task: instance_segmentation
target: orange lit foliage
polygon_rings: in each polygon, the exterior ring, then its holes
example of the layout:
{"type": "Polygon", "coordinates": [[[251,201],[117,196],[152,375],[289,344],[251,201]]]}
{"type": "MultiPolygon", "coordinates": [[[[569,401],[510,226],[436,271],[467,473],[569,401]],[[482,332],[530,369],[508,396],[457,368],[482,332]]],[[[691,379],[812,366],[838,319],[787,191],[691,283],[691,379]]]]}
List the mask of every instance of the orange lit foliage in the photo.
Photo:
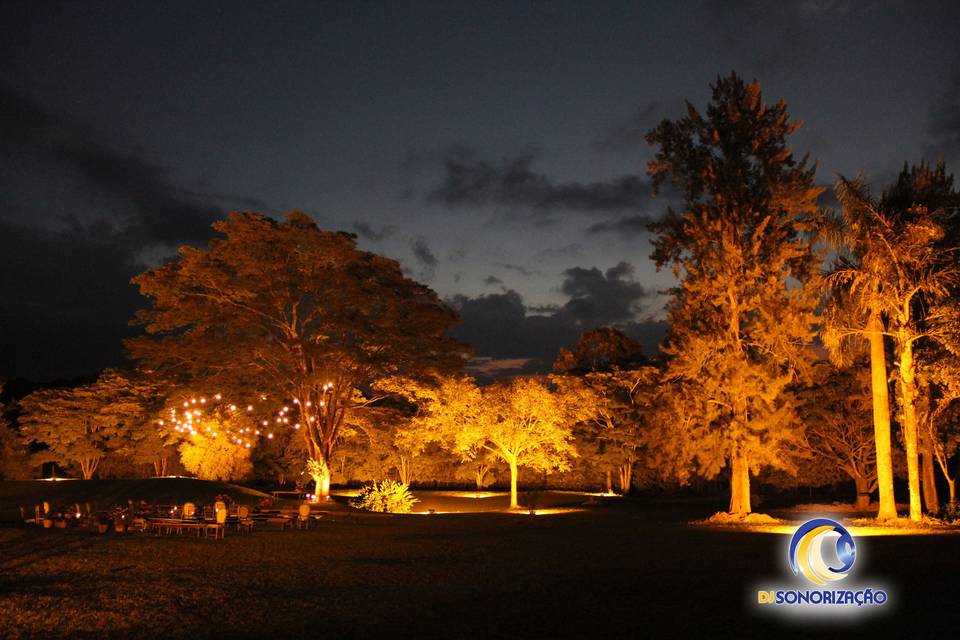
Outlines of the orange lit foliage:
{"type": "Polygon", "coordinates": [[[186,470],[203,480],[239,481],[248,478],[253,471],[250,450],[224,437],[210,437],[200,432],[180,444],[181,462],[186,470]]]}
{"type": "Polygon", "coordinates": [[[218,395],[209,399],[202,396],[199,401],[195,398],[177,401],[164,412],[164,423],[168,431],[180,434],[181,440],[179,447],[181,464],[200,479],[229,481],[246,479],[252,472],[251,451],[261,438],[260,424],[254,412],[223,400],[218,395]]]}
{"type": "MultiPolygon", "coordinates": [[[[5,418],[5,411],[4,404],[0,400],[0,479],[7,480],[18,480],[29,479],[32,471],[28,453],[17,432],[5,418]]],[[[3,385],[0,383],[0,397],[2,397],[3,385]]]]}
{"type": "Polygon", "coordinates": [[[471,459],[485,451],[495,454],[509,467],[511,478],[511,508],[518,507],[517,488],[519,467],[527,467],[545,472],[569,469],[569,460],[577,455],[573,443],[572,425],[583,417],[584,407],[560,394],[554,393],[543,383],[534,379],[517,378],[507,383],[499,383],[483,389],[479,420],[463,423],[453,436],[453,448],[466,459],[471,459]]]}
{"type": "Polygon", "coordinates": [[[20,418],[21,434],[26,442],[46,444],[47,448],[36,455],[37,462],[52,461],[64,466],[76,467],[84,479],[91,479],[106,456],[121,451],[135,440],[131,434],[140,430],[153,428],[150,418],[150,406],[144,404],[144,397],[131,379],[115,371],[106,371],[96,382],[68,389],[54,389],[35,391],[21,401],[23,412],[20,418]]]}
{"type": "Polygon", "coordinates": [[[800,125],[789,120],[785,103],[764,104],[758,82],[746,84],[735,74],[716,82],[705,115],[688,105],[687,116],[675,121],[664,121],[646,136],[659,150],[647,167],[656,187],[669,180],[685,199],[683,211],[668,210],[663,219],[651,226],[656,235],[653,257],[658,267],[670,266],[680,281],[668,306],[670,330],[665,350],[670,357],[667,376],[677,397],[660,408],[685,406],[681,415],[660,422],[660,437],[650,439],[671,453],[657,456],[683,481],[692,471],[711,478],[729,467],[731,483],[730,512],[750,513],[750,475],[764,466],[790,467],[786,452],[799,440],[794,430],[793,403],[788,388],[809,361],[807,346],[813,338],[814,311],[820,294],[819,261],[810,237],[819,214],[816,201],[822,189],[814,185],[814,167],[793,157],[786,140],[800,125]]]}
{"type": "Polygon", "coordinates": [[[254,213],[238,213],[213,225],[224,236],[212,240],[208,248],[182,247],[179,260],[148,270],[133,280],[153,305],[138,315],[148,334],[127,343],[134,357],[153,368],[202,380],[213,378],[225,388],[253,378],[261,382],[272,396],[297,401],[289,416],[297,425],[309,458],[322,462],[323,473],[317,479],[317,494],[328,493],[330,462],[348,415],[377,401],[369,392],[383,376],[401,374],[415,377],[427,371],[462,365],[462,348],[446,335],[457,318],[429,288],[403,276],[398,262],[358,250],[353,235],[321,231],[305,213],[290,213],[282,223],[254,213]]]}

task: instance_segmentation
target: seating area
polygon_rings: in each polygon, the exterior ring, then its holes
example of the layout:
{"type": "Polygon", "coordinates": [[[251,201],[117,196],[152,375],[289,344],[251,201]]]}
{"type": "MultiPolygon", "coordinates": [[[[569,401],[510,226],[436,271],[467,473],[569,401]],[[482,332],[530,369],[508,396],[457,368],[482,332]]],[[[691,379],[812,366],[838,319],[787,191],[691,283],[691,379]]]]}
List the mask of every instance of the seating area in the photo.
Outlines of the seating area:
{"type": "Polygon", "coordinates": [[[180,505],[136,503],[130,500],[126,507],[115,507],[108,511],[94,512],[89,505],[79,504],[54,508],[49,504],[23,506],[19,509],[23,525],[47,528],[78,528],[105,533],[109,530],[121,533],[143,533],[158,536],[189,535],[199,538],[225,539],[228,531],[246,535],[256,530],[307,529],[325,514],[312,512],[310,504],[304,503],[297,507],[273,508],[250,507],[234,503],[229,504],[219,500],[212,504],[200,505],[190,502],[180,505]]]}

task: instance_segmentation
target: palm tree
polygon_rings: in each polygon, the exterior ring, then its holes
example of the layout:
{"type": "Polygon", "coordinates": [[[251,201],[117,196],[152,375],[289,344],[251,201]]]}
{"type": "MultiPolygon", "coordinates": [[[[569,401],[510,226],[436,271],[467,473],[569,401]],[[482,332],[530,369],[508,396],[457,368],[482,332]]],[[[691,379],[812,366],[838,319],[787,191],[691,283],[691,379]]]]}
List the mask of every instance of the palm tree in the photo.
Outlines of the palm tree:
{"type": "Polygon", "coordinates": [[[893,496],[890,434],[884,337],[892,338],[895,345],[901,426],[907,461],[911,520],[921,519],[916,366],[914,354],[916,342],[928,338],[935,338],[946,330],[946,323],[940,321],[934,302],[948,297],[960,274],[940,246],[945,231],[940,210],[913,204],[904,208],[890,206],[890,200],[873,200],[862,178],[850,180],[840,176],[835,186],[842,208],[837,261],[828,279],[834,304],[829,307],[824,335],[827,344],[836,354],[845,340],[852,337],[866,338],[870,344],[874,409],[874,423],[880,497],[879,519],[897,517],[893,496]]]}

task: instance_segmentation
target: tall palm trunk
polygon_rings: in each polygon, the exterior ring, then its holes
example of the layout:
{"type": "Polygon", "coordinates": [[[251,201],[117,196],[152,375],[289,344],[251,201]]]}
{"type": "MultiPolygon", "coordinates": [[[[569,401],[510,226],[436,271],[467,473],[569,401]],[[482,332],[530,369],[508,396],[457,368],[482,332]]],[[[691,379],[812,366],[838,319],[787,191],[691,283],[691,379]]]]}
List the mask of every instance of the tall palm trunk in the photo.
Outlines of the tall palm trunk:
{"type": "Polygon", "coordinates": [[[885,351],[882,320],[878,311],[874,311],[869,318],[867,328],[867,336],[870,344],[874,431],[879,497],[878,520],[894,519],[898,517],[895,500],[893,482],[890,418],[885,351]]]}
{"type": "Polygon", "coordinates": [[[911,520],[918,521],[922,518],[919,464],[918,426],[915,402],[917,393],[913,359],[912,342],[905,338],[900,341],[900,354],[899,361],[900,379],[903,416],[903,431],[907,462],[910,509],[909,516],[911,520]]]}

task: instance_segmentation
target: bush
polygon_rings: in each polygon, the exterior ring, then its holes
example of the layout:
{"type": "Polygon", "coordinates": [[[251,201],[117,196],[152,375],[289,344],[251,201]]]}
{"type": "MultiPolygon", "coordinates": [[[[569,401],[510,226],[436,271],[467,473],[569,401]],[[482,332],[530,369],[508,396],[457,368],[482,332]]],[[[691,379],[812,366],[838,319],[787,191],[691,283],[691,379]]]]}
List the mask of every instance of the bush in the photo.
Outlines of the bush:
{"type": "Polygon", "coordinates": [[[410,493],[408,485],[387,479],[362,488],[359,495],[351,502],[352,506],[361,509],[378,512],[401,513],[408,513],[418,500],[410,493]]]}

